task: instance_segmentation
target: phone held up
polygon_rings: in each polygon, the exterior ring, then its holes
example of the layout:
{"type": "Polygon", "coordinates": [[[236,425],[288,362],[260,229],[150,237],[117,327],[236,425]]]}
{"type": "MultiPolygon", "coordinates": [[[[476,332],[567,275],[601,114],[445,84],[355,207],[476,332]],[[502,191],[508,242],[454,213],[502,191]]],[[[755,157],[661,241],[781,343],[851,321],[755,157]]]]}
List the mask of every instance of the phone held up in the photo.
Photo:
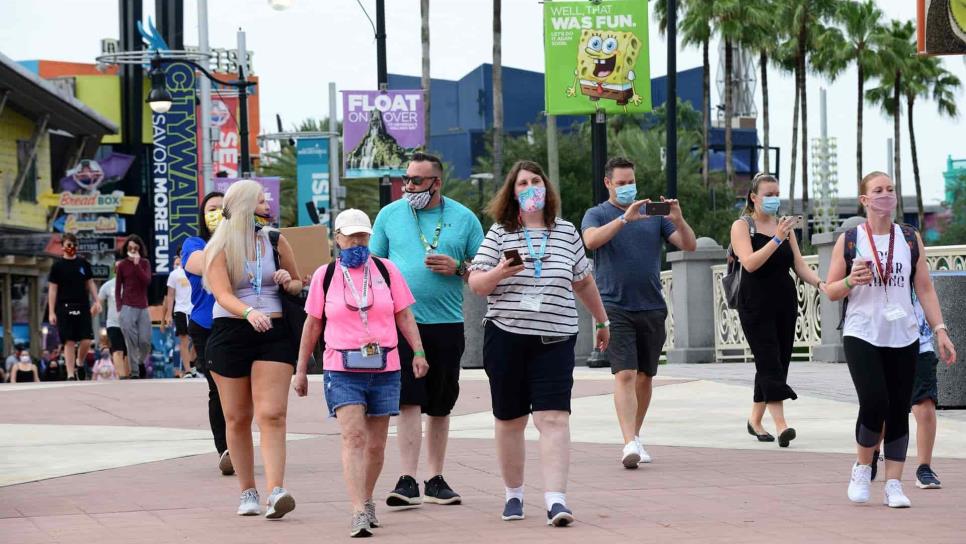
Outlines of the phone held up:
{"type": "Polygon", "coordinates": [[[670,212],[670,203],[666,202],[646,202],[640,209],[641,215],[650,216],[667,216],[670,212]]]}
{"type": "Polygon", "coordinates": [[[504,257],[506,258],[508,265],[513,266],[518,266],[523,264],[523,260],[518,250],[514,249],[504,250],[504,257]]]}

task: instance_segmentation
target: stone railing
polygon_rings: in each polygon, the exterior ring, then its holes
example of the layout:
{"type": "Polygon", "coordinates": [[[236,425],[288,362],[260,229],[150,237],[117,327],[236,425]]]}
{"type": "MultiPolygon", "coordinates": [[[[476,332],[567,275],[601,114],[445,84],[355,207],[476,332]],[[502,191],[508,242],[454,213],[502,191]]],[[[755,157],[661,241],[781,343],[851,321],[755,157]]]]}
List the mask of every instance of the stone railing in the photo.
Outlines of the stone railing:
{"type": "MultiPolygon", "coordinates": [[[[727,264],[712,266],[714,323],[714,347],[716,360],[740,362],[754,360],[741,327],[737,312],[728,308],[725,301],[721,278],[726,274],[727,264]]],[[[793,359],[808,360],[812,355],[812,350],[821,343],[822,335],[820,312],[820,294],[818,290],[804,283],[793,274],[797,285],[799,318],[796,326],[793,359]]],[[[926,257],[930,270],[966,270],[966,245],[926,247],[926,257]]],[[[667,300],[671,300],[672,287],[669,273],[665,272],[662,276],[662,285],[667,300]]],[[[817,256],[806,256],[805,260],[813,269],[818,270],[819,264],[817,256]]],[[[669,331],[673,334],[673,322],[669,318],[669,331]]],[[[666,343],[665,349],[672,349],[673,343],[666,343]]]]}
{"type": "Polygon", "coordinates": [[[672,297],[673,291],[673,276],[671,270],[661,271],[660,279],[663,295],[668,307],[668,317],[665,321],[666,339],[662,351],[662,358],[666,352],[674,346],[674,321],[672,297]]]}
{"type": "MultiPolygon", "coordinates": [[[[715,338],[715,353],[718,361],[753,361],[751,352],[741,326],[737,311],[727,307],[721,280],[727,271],[727,265],[712,266],[714,282],[715,338]]],[[[797,275],[792,274],[796,284],[799,318],[796,324],[793,359],[809,360],[812,348],[821,342],[821,325],[819,315],[820,292],[815,288],[802,282],[797,275]]],[[[806,256],[805,261],[814,270],[818,269],[818,256],[806,256]]]]}

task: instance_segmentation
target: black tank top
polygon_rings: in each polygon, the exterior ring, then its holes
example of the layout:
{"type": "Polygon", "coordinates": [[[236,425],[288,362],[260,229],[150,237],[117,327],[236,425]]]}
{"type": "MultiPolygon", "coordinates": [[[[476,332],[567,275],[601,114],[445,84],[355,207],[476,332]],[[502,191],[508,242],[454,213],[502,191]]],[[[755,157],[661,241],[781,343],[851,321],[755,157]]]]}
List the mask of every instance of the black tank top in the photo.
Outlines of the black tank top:
{"type": "MultiPolygon", "coordinates": [[[[794,255],[790,240],[786,240],[769,258],[765,263],[752,273],[747,270],[742,271],[742,282],[739,294],[739,304],[745,308],[760,308],[770,306],[779,306],[792,305],[797,308],[797,297],[795,283],[790,273],[794,263],[794,255]]],[[[769,244],[773,244],[773,237],[757,232],[751,239],[753,250],[757,251],[769,244]]]]}
{"type": "Polygon", "coordinates": [[[16,379],[17,383],[26,382],[34,382],[34,376],[32,370],[26,370],[16,369],[16,379]]]}

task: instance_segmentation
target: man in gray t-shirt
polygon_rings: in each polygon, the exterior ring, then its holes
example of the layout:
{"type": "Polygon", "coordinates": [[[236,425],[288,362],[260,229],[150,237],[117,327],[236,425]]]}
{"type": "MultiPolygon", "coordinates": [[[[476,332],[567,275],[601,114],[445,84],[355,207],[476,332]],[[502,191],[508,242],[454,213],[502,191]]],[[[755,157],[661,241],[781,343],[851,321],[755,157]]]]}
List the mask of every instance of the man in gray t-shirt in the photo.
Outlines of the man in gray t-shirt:
{"type": "Polygon", "coordinates": [[[604,181],[609,193],[609,200],[587,211],[582,222],[583,239],[586,247],[595,251],[595,277],[608,315],[611,333],[608,356],[615,379],[615,405],[625,444],[621,460],[626,468],[636,468],[639,462],[650,462],[651,458],[641,445],[639,434],[651,398],[652,384],[665,338],[666,304],[661,293],[660,276],[661,247],[666,241],[685,251],[693,251],[697,245],[694,232],[684,219],[678,201],[660,199],[670,205],[667,216],[643,216],[647,200],[638,200],[633,162],[617,156],[606,163],[604,181]]]}

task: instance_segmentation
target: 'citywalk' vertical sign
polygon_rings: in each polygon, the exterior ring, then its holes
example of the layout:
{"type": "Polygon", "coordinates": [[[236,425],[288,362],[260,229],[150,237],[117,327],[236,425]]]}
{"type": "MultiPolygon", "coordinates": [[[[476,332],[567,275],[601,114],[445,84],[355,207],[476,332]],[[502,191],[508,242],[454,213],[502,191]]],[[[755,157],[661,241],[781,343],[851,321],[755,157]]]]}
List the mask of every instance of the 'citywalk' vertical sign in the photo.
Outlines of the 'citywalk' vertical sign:
{"type": "Polygon", "coordinates": [[[195,90],[195,76],[193,68],[179,62],[165,65],[166,86],[172,97],[172,105],[168,112],[162,114],[154,113],[152,117],[153,132],[152,167],[152,201],[154,205],[154,272],[161,274],[170,273],[175,250],[188,237],[196,235],[198,228],[197,146],[196,137],[195,90]]]}
{"type": "Polygon", "coordinates": [[[298,226],[314,225],[313,221],[305,204],[309,203],[319,211],[319,224],[328,225],[329,221],[330,197],[329,172],[329,140],[326,136],[319,138],[301,138],[296,141],[297,156],[298,226]]]}

